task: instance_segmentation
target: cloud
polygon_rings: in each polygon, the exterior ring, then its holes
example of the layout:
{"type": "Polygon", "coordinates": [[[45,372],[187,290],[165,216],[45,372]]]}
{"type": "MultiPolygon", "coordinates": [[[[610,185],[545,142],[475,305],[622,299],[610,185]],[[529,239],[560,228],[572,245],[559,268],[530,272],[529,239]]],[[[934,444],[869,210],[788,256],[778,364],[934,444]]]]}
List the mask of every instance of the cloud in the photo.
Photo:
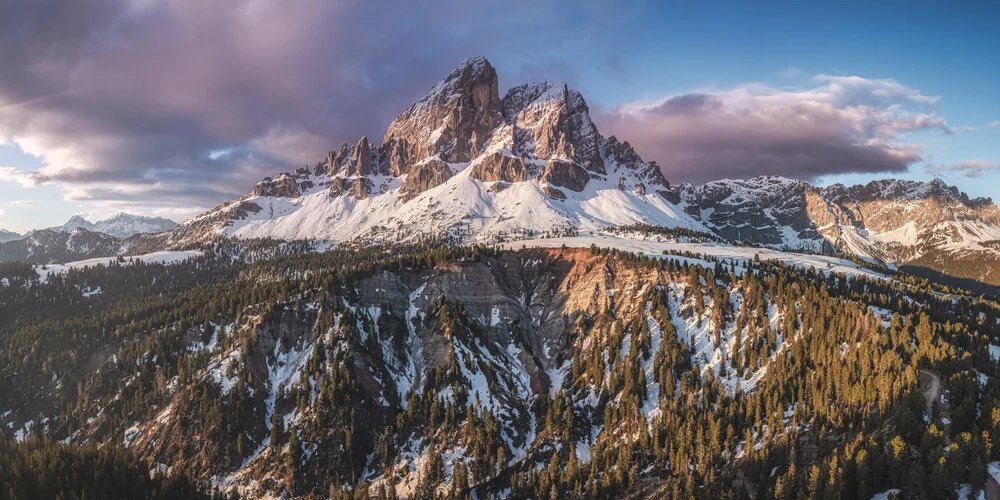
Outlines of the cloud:
{"type": "Polygon", "coordinates": [[[986,129],[1000,127],[1000,120],[996,120],[979,126],[966,126],[956,127],[955,131],[962,132],[972,132],[984,130],[986,129]]]}
{"type": "Polygon", "coordinates": [[[15,200],[10,202],[11,205],[22,206],[31,206],[32,202],[29,200],[15,200]]]}
{"type": "Polygon", "coordinates": [[[46,175],[33,171],[27,171],[7,166],[9,167],[0,167],[0,181],[5,181],[16,182],[25,187],[34,187],[47,181],[48,179],[46,175]]]}
{"type": "Polygon", "coordinates": [[[973,159],[958,164],[948,165],[927,165],[926,170],[930,173],[937,175],[951,173],[957,173],[965,177],[972,178],[977,178],[989,173],[1000,172],[1000,162],[996,162],[979,159],[973,159]]]}
{"type": "Polygon", "coordinates": [[[748,84],[722,90],[712,90],[626,104],[596,117],[601,130],[629,141],[645,159],[658,161],[668,179],[675,181],[703,182],[720,178],[772,174],[810,180],[831,174],[901,172],[922,159],[920,146],[904,141],[907,135],[924,130],[950,135],[954,132],[945,119],[930,109],[940,98],[925,95],[894,80],[843,76],[818,75],[810,88],[798,89],[776,88],[761,84],[748,84]]]}
{"type": "MultiPolygon", "coordinates": [[[[221,2],[198,0],[37,0],[30,2],[0,2],[0,67],[17,69],[0,72],[0,144],[10,140],[27,153],[42,158],[45,166],[36,172],[10,168],[0,171],[0,179],[32,186],[49,183],[64,188],[70,200],[89,200],[142,211],[208,208],[249,190],[255,181],[267,175],[320,161],[327,151],[366,134],[378,142],[388,122],[468,56],[500,54],[509,59],[531,61],[522,68],[508,63],[507,72],[529,74],[561,59],[560,54],[543,48],[561,46],[573,23],[585,24],[595,44],[621,28],[622,16],[607,16],[605,2],[595,1],[579,6],[556,1],[444,0],[432,3],[391,0],[387,2],[300,0],[291,8],[281,0],[236,0],[221,2]]],[[[609,47],[596,56],[612,55],[609,47]]]]}
{"type": "Polygon", "coordinates": [[[801,68],[794,66],[789,66],[783,70],[778,72],[778,76],[789,79],[796,78],[803,76],[803,72],[801,68]]]}
{"type": "Polygon", "coordinates": [[[0,216],[2,216],[6,214],[6,210],[1,208],[0,209],[0,216]]]}

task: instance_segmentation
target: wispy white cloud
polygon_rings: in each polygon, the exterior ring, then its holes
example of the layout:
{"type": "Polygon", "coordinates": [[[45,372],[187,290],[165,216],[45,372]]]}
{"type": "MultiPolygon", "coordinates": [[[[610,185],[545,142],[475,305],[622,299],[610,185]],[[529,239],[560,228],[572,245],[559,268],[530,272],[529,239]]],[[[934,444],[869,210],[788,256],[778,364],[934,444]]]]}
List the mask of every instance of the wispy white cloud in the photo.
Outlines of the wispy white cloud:
{"type": "Polygon", "coordinates": [[[983,125],[973,126],[965,126],[955,127],[955,131],[960,132],[972,132],[979,131],[992,128],[1000,127],[1000,120],[987,123],[983,125]]]}
{"type": "Polygon", "coordinates": [[[0,167],[0,181],[8,181],[20,183],[23,187],[35,187],[47,181],[49,177],[36,171],[27,171],[13,167],[7,166],[5,167],[0,167]]]}
{"type": "Polygon", "coordinates": [[[927,165],[926,170],[930,173],[937,175],[949,173],[956,173],[969,178],[977,178],[989,173],[1000,172],[1000,162],[983,160],[984,159],[973,159],[958,164],[946,165],[927,165]]]}

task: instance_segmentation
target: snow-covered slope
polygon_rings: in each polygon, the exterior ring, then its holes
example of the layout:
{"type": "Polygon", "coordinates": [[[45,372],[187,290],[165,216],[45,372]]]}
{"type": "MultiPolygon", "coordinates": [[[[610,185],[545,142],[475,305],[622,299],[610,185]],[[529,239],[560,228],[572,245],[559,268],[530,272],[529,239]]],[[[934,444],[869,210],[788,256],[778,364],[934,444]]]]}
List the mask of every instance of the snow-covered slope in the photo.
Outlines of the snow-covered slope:
{"type": "Polygon", "coordinates": [[[453,237],[465,242],[484,242],[544,234],[569,234],[623,224],[644,223],[702,231],[709,230],[670,201],[669,185],[655,165],[643,162],[628,143],[600,136],[589,115],[589,110],[581,94],[562,83],[546,82],[515,87],[501,100],[497,93],[496,73],[484,58],[467,60],[391,124],[382,146],[374,146],[364,137],[355,146],[345,145],[311,169],[302,169],[263,180],[251,193],[184,223],[169,235],[170,246],[197,244],[220,236],[326,240],[332,243],[367,241],[404,241],[428,237],[453,237]]]}
{"type": "Polygon", "coordinates": [[[219,234],[244,238],[259,237],[316,239],[344,242],[359,238],[389,241],[403,241],[424,236],[454,235],[466,236],[468,240],[484,242],[507,236],[569,233],[575,231],[597,231],[603,227],[640,222],[665,226],[705,230],[703,226],[658,194],[638,194],[634,189],[622,190],[617,187],[622,176],[633,186],[638,181],[632,173],[610,164],[609,175],[593,178],[581,192],[563,191],[564,199],[546,193],[547,184],[536,179],[513,183],[501,181],[484,182],[471,177],[470,169],[452,163],[448,167],[458,171],[449,180],[405,201],[400,198],[401,181],[389,178],[376,178],[388,191],[362,199],[347,196],[331,197],[319,178],[309,177],[317,186],[294,198],[259,196],[244,200],[260,207],[258,212],[232,221],[219,234]]]}
{"type": "Polygon", "coordinates": [[[108,266],[117,263],[129,263],[135,261],[153,264],[170,264],[179,262],[202,255],[202,251],[166,251],[140,255],[116,257],[102,257],[60,264],[53,264],[35,267],[40,276],[45,277],[54,274],[64,273],[71,269],[78,269],[102,265],[108,266]]]}

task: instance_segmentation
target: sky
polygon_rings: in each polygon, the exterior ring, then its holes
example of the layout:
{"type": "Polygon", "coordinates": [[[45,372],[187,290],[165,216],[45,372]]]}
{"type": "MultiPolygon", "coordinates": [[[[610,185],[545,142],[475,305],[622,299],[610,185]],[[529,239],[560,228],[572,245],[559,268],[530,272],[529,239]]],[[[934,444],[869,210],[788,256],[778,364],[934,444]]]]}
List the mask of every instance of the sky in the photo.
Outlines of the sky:
{"type": "Polygon", "coordinates": [[[504,0],[466,1],[185,0],[0,0],[0,228],[21,231],[60,224],[76,213],[95,219],[121,211],[183,220],[249,191],[263,177],[321,161],[327,151],[365,135],[379,142],[389,122],[464,59],[483,54],[498,69],[501,91],[527,81],[560,80],[581,91],[601,132],[631,142],[644,159],[657,161],[672,184],[778,174],[817,183],[863,183],[888,176],[927,181],[938,176],[976,198],[1000,195],[1000,39],[998,2],[846,1],[836,2],[669,2],[504,0]]]}

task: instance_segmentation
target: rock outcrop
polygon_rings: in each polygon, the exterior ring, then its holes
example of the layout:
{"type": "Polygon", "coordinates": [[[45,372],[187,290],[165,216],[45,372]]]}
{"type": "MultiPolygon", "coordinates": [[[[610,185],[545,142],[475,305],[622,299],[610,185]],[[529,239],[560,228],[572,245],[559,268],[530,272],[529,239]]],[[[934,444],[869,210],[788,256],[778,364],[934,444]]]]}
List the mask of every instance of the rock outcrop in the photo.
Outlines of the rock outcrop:
{"type": "Polygon", "coordinates": [[[381,170],[387,175],[400,176],[407,172],[409,157],[405,141],[398,139],[391,139],[383,144],[379,149],[380,163],[381,170]]]}
{"type": "Polygon", "coordinates": [[[590,178],[590,174],[580,166],[567,161],[555,160],[551,160],[547,163],[542,176],[542,181],[550,185],[564,187],[567,189],[578,192],[582,191],[590,178]]]}
{"type": "Polygon", "coordinates": [[[544,193],[549,196],[556,199],[562,200],[566,200],[566,195],[560,190],[551,186],[546,185],[542,188],[544,193]]]}
{"type": "Polygon", "coordinates": [[[443,183],[452,177],[454,173],[447,163],[435,157],[422,162],[412,167],[410,172],[407,176],[405,185],[403,199],[408,200],[429,189],[437,186],[443,183]]]}
{"type": "Polygon", "coordinates": [[[349,160],[344,171],[344,175],[351,176],[358,175],[365,176],[370,175],[374,172],[372,167],[373,161],[372,146],[366,137],[362,137],[355,146],[352,152],[349,160]]]}
{"type": "Polygon", "coordinates": [[[755,179],[718,181],[695,187],[688,185],[681,186],[681,197],[692,208],[691,212],[698,216],[720,235],[729,240],[769,245],[788,245],[789,232],[799,240],[789,245],[822,245],[822,238],[807,215],[805,192],[812,187],[804,182],[778,177],[760,177],[755,179]]]}
{"type": "Polygon", "coordinates": [[[284,198],[291,198],[298,197],[300,194],[298,183],[292,176],[282,174],[274,178],[269,177],[256,184],[252,192],[253,196],[266,196],[284,198]]]}
{"type": "Polygon", "coordinates": [[[473,178],[486,182],[498,181],[517,182],[522,182],[528,180],[528,172],[524,160],[520,158],[506,155],[500,152],[495,152],[484,157],[473,165],[470,174],[473,178]]]}
{"type": "Polygon", "coordinates": [[[334,197],[341,196],[350,189],[351,185],[352,184],[350,180],[342,177],[336,177],[331,180],[329,191],[329,196],[334,197]]]}
{"type": "Polygon", "coordinates": [[[609,136],[604,144],[604,156],[610,161],[637,174],[643,185],[656,186],[663,188],[669,188],[670,184],[664,176],[658,165],[654,162],[645,163],[634,149],[627,141],[621,142],[614,136],[609,136]]]}

